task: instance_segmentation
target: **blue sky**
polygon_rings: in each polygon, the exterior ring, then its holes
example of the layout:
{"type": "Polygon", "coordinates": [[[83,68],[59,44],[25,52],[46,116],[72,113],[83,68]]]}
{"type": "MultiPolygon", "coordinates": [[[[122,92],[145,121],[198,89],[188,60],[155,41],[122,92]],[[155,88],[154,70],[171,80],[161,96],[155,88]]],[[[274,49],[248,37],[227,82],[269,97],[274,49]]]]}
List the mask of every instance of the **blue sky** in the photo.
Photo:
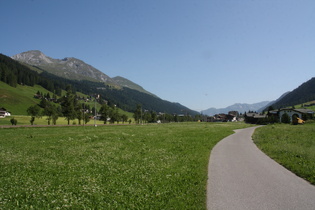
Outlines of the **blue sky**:
{"type": "Polygon", "coordinates": [[[111,77],[122,76],[140,85],[163,99],[179,103],[198,111],[212,107],[221,108],[237,103],[253,103],[276,99],[285,92],[294,89],[314,76],[315,68],[315,0],[145,0],[11,0],[0,2],[1,31],[0,36],[0,53],[10,56],[30,50],[39,50],[53,58],[75,57],[95,67],[111,77]]]}

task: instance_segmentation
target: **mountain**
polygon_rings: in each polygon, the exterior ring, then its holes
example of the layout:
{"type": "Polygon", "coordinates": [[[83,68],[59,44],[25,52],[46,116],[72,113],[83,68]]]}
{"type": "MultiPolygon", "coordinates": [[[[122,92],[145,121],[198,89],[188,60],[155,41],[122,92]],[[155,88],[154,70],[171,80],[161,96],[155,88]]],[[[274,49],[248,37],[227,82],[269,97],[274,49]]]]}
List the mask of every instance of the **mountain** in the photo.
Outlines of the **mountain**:
{"type": "Polygon", "coordinates": [[[277,99],[270,102],[268,104],[261,108],[256,111],[259,113],[264,112],[262,111],[269,109],[267,108],[278,102],[279,101],[288,94],[291,92],[289,91],[283,94],[277,99]]]}
{"type": "Polygon", "coordinates": [[[32,69],[36,70],[40,72],[44,71],[55,75],[64,78],[74,80],[85,80],[97,82],[102,82],[113,87],[119,88],[126,87],[132,89],[155,96],[155,95],[146,90],[142,87],[131,81],[125,78],[119,76],[112,78],[90,65],[85,63],[81,60],[71,57],[67,57],[63,59],[55,59],[47,56],[39,50],[33,50],[25,52],[12,56],[11,58],[27,65],[32,69]]]}
{"type": "Polygon", "coordinates": [[[225,108],[218,108],[220,109],[214,108],[210,108],[201,112],[204,113],[202,114],[211,116],[216,114],[225,113],[227,114],[230,111],[237,111],[240,113],[242,113],[250,111],[256,111],[261,108],[265,106],[270,102],[268,101],[265,101],[261,102],[252,104],[240,103],[236,103],[232,105],[225,108]]]}
{"type": "MultiPolygon", "coordinates": [[[[55,94],[60,97],[64,89],[71,87],[73,92],[80,92],[93,98],[97,95],[99,95],[101,99],[106,100],[110,106],[114,105],[126,111],[133,112],[136,108],[138,104],[141,105],[144,110],[167,113],[170,114],[181,114],[184,112],[190,115],[197,115],[199,113],[188,108],[178,103],[173,103],[159,98],[150,94],[149,94],[125,87],[115,88],[111,85],[106,84],[103,82],[99,82],[88,80],[79,80],[67,79],[48,72],[43,69],[36,67],[38,70],[34,71],[35,67],[29,68],[30,67],[7,56],[0,54],[0,80],[14,88],[15,88],[19,85],[32,86],[38,85],[55,94]]],[[[38,54],[27,60],[32,60],[33,63],[50,63],[54,60],[37,52],[38,54]]]]}
{"type": "Polygon", "coordinates": [[[287,94],[279,100],[272,104],[273,108],[277,109],[280,108],[291,106],[304,103],[315,100],[315,77],[312,78],[306,82],[305,82],[295,89],[287,94]]]}
{"type": "Polygon", "coordinates": [[[50,73],[67,79],[78,80],[82,80],[99,81],[103,82],[107,84],[115,85],[115,82],[108,76],[92,66],[87,64],[81,60],[75,58],[69,57],[62,59],[54,59],[47,56],[38,50],[33,50],[25,52],[12,56],[13,59],[29,65],[34,66],[38,68],[43,71],[46,71],[50,73]]]}
{"type": "Polygon", "coordinates": [[[155,95],[144,89],[144,88],[137,84],[125,78],[120,76],[117,76],[112,78],[115,83],[122,87],[124,87],[139,91],[140,92],[142,92],[150,95],[155,96],[155,95]]]}

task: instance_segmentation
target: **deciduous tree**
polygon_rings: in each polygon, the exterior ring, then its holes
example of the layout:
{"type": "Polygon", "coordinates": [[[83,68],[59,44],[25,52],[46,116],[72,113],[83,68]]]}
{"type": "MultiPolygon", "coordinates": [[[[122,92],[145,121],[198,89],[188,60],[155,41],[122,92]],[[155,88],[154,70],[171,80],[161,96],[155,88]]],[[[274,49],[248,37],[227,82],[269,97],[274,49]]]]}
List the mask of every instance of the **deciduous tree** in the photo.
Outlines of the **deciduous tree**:
{"type": "Polygon", "coordinates": [[[41,111],[38,105],[32,105],[34,106],[30,106],[27,110],[27,113],[31,116],[31,120],[30,121],[31,125],[33,125],[36,117],[39,118],[37,117],[41,117],[41,111]]]}

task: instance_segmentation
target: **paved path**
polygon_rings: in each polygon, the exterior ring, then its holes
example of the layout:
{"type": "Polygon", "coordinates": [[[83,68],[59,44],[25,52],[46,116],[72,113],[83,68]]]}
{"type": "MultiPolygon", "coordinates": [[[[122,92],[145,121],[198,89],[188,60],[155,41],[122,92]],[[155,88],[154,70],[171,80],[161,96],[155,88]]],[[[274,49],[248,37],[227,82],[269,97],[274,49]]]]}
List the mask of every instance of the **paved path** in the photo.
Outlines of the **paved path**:
{"type": "Polygon", "coordinates": [[[207,190],[207,209],[212,210],[217,209],[222,210],[226,209],[241,210],[251,209],[255,210],[264,209],[268,210],[295,209],[299,210],[310,209],[315,210],[315,187],[292,173],[271,159],[259,150],[250,138],[256,128],[245,128],[247,129],[235,130],[236,133],[220,141],[213,149],[211,153],[208,171],[209,175],[207,190]]]}

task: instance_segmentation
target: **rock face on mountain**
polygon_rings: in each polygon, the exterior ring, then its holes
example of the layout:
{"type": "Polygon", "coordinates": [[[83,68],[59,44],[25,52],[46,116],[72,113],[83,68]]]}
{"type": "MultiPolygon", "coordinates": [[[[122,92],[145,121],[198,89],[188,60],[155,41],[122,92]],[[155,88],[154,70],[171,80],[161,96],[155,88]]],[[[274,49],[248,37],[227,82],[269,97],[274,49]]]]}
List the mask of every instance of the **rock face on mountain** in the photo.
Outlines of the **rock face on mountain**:
{"type": "Polygon", "coordinates": [[[42,53],[43,52],[36,50],[31,51],[25,52],[12,56],[13,59],[26,63],[32,65],[43,65],[50,64],[55,62],[53,58],[48,57],[42,53]]]}
{"type": "Polygon", "coordinates": [[[237,111],[240,113],[242,113],[250,111],[256,111],[263,107],[264,107],[270,102],[268,101],[262,101],[264,102],[255,103],[255,104],[237,103],[232,105],[225,108],[220,108],[218,109],[214,108],[210,108],[206,110],[202,111],[203,114],[211,116],[212,115],[223,113],[227,113],[226,114],[230,111],[237,111]]]}
{"type": "Polygon", "coordinates": [[[40,51],[35,50],[24,52],[11,57],[16,60],[27,64],[33,66],[37,67],[52,74],[69,79],[80,80],[90,80],[95,81],[104,82],[108,84],[115,84],[115,82],[108,76],[92,66],[87,64],[81,60],[74,58],[54,59],[47,56],[40,51]]]}

